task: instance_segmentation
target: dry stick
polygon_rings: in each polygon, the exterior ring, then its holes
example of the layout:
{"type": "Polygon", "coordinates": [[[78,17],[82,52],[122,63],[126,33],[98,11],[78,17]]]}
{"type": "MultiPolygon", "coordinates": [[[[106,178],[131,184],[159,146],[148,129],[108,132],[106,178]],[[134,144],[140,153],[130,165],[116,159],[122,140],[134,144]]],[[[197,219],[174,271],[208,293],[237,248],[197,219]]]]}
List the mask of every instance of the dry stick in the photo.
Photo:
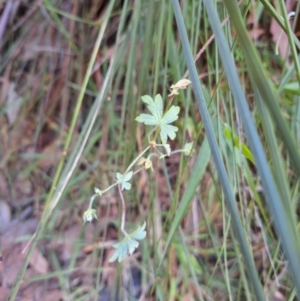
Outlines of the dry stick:
{"type": "MultiPolygon", "coordinates": [[[[215,36],[213,33],[204,45],[197,54],[194,59],[195,62],[199,59],[202,54],[213,40],[214,40],[215,36]]],[[[227,17],[222,21],[221,26],[222,27],[224,26],[229,19],[229,16],[227,17]]],[[[187,70],[184,75],[183,78],[186,78],[188,76],[189,72],[188,70],[187,70]]]]}
{"type": "MultiPolygon", "coordinates": [[[[195,62],[199,59],[202,54],[213,40],[215,37],[215,36],[213,33],[204,45],[197,54],[194,59],[195,62]]],[[[230,17],[228,16],[222,21],[221,26],[222,27],[226,24],[230,17]]],[[[183,78],[186,78],[188,76],[189,72],[188,70],[187,70],[184,75],[183,78]]],[[[239,6],[243,1],[244,0],[240,0],[238,3],[239,6]]]]}
{"type": "Polygon", "coordinates": [[[17,24],[13,25],[11,29],[10,30],[14,32],[15,31],[20,27],[24,25],[33,15],[37,9],[41,7],[43,3],[43,0],[38,0],[37,3],[30,3],[30,7],[27,11],[25,15],[26,16],[21,17],[16,23],[17,24]]]}
{"type": "Polygon", "coordinates": [[[17,3],[9,2],[5,5],[0,21],[0,45],[4,46],[3,45],[3,37],[6,30],[7,25],[9,21],[9,18],[11,18],[19,7],[20,3],[17,3]]]}

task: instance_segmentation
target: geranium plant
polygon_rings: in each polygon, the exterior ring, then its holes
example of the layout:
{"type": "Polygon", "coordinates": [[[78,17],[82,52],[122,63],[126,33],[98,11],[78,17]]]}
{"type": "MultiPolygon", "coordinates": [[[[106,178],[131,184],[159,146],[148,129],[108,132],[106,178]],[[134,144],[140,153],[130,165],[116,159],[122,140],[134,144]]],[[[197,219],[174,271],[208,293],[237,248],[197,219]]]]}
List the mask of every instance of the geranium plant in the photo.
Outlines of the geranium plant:
{"type": "Polygon", "coordinates": [[[186,155],[190,155],[193,143],[187,143],[183,149],[177,150],[172,152],[170,146],[167,142],[168,139],[175,139],[178,128],[171,124],[178,119],[178,115],[180,111],[180,107],[172,105],[172,101],[181,89],[185,89],[191,83],[188,79],[183,79],[171,86],[171,91],[168,97],[168,102],[166,107],[164,108],[162,96],[158,94],[153,98],[148,95],[142,96],[142,100],[146,105],[151,114],[140,114],[135,120],[139,122],[153,127],[148,136],[148,144],[144,150],[139,154],[127,168],[124,173],[117,172],[115,182],[104,190],[95,187],[95,192],[90,199],[89,207],[83,215],[84,222],[92,222],[93,219],[97,219],[96,210],[92,208],[96,197],[100,197],[105,193],[117,185],[122,207],[121,223],[120,230],[124,234],[124,238],[119,242],[113,245],[115,252],[109,261],[113,262],[117,260],[121,262],[127,255],[131,255],[139,245],[139,241],[146,237],[146,222],[131,233],[127,233],[125,229],[126,211],[126,206],[123,191],[130,190],[132,186],[130,182],[133,176],[142,170],[140,169],[133,171],[135,165],[143,165],[144,168],[153,170],[152,158],[155,157],[162,159],[175,153],[182,152],[186,155]],[[149,150],[149,154],[146,156],[149,150]]]}

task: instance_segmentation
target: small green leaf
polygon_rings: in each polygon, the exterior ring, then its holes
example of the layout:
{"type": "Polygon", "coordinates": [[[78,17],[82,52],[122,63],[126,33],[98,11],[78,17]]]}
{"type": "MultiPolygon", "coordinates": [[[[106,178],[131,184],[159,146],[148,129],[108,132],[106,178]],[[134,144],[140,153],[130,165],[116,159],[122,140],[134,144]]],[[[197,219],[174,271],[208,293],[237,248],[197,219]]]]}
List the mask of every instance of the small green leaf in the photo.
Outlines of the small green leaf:
{"type": "Polygon", "coordinates": [[[131,184],[127,181],[131,180],[133,173],[132,171],[128,172],[127,174],[123,175],[119,173],[116,174],[116,176],[118,184],[121,184],[121,189],[124,190],[124,189],[129,190],[131,189],[131,184]]]}
{"type": "Polygon", "coordinates": [[[142,240],[143,239],[146,237],[146,232],[145,230],[146,226],[146,222],[143,222],[145,223],[141,226],[140,226],[134,231],[130,234],[129,235],[134,239],[142,240]]]}
{"type": "Polygon", "coordinates": [[[139,245],[139,242],[136,240],[141,240],[145,238],[146,234],[145,228],[146,226],[146,225],[145,221],[143,225],[138,227],[135,231],[130,234],[126,235],[121,242],[118,243],[113,245],[113,246],[116,250],[112,257],[109,260],[109,262],[113,262],[118,259],[118,262],[121,262],[128,254],[132,255],[135,250],[139,245]]]}
{"type": "Polygon", "coordinates": [[[176,137],[176,133],[178,130],[178,128],[174,126],[165,124],[167,125],[162,125],[160,129],[161,129],[160,135],[162,143],[166,145],[167,139],[168,136],[172,141],[176,137]]]}
{"type": "Polygon", "coordinates": [[[186,143],[184,147],[184,153],[187,157],[188,156],[193,152],[195,151],[193,148],[193,144],[195,143],[191,142],[190,143],[186,143]]]}
{"type": "Polygon", "coordinates": [[[146,95],[142,97],[143,102],[146,103],[148,108],[152,115],[148,114],[140,114],[136,119],[136,121],[143,123],[147,125],[151,125],[159,127],[160,131],[160,137],[163,144],[166,144],[168,136],[172,141],[176,137],[176,133],[179,129],[177,127],[169,124],[178,119],[178,116],[180,109],[178,106],[171,106],[169,110],[163,115],[163,101],[161,95],[157,94],[154,101],[150,96],[146,95]]]}
{"type": "Polygon", "coordinates": [[[165,149],[167,153],[167,156],[170,156],[171,154],[171,149],[169,144],[164,144],[163,146],[165,149]]]}
{"type": "Polygon", "coordinates": [[[293,94],[300,95],[300,90],[299,83],[297,82],[293,82],[286,84],[283,89],[285,90],[283,91],[289,92],[293,94]]]}
{"type": "Polygon", "coordinates": [[[228,125],[225,125],[224,134],[228,141],[232,141],[233,138],[234,147],[239,148],[239,145],[241,145],[241,153],[249,160],[254,164],[255,164],[252,152],[251,151],[247,146],[246,144],[242,143],[240,143],[238,136],[233,133],[232,132],[228,125]]]}

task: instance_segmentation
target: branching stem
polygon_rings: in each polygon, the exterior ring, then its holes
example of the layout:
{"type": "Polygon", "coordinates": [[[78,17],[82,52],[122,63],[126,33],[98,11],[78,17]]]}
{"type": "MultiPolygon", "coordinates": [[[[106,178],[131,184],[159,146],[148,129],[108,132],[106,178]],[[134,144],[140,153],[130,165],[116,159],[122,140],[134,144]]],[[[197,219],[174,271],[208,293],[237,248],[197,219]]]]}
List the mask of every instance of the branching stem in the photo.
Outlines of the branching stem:
{"type": "Polygon", "coordinates": [[[133,161],[128,167],[125,172],[124,175],[126,175],[136,163],[146,152],[147,151],[150,149],[150,145],[148,145],[133,161]]]}

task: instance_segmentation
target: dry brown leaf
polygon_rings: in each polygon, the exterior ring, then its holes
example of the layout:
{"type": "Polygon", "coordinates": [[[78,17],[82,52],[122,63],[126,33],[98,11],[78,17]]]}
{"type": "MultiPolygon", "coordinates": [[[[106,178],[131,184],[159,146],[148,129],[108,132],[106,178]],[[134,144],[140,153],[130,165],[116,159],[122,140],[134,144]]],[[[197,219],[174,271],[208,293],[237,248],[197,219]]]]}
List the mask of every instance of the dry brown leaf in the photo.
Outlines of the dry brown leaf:
{"type": "Polygon", "coordinates": [[[25,257],[25,256],[22,252],[26,244],[25,243],[23,244],[19,244],[3,249],[3,283],[7,286],[12,286],[15,281],[23,264],[25,257]]]}
{"type": "Polygon", "coordinates": [[[20,288],[18,297],[23,301],[43,300],[45,298],[43,298],[45,294],[45,288],[44,288],[42,283],[36,282],[34,283],[30,283],[29,285],[24,283],[20,288]]]}
{"type": "Polygon", "coordinates": [[[43,301],[48,301],[59,300],[63,299],[63,292],[60,290],[53,290],[49,292],[43,296],[43,301]]]}
{"type": "Polygon", "coordinates": [[[3,234],[2,239],[2,244],[3,248],[7,246],[8,247],[15,243],[18,238],[26,235],[30,235],[34,233],[37,228],[38,223],[38,219],[29,219],[29,220],[18,222],[14,225],[15,220],[14,220],[10,223],[12,224],[10,228],[3,234]]]}
{"type": "Polygon", "coordinates": [[[60,260],[65,261],[63,262],[68,261],[72,258],[75,246],[80,236],[82,228],[82,225],[76,224],[75,225],[66,230],[62,235],[62,236],[59,240],[55,241],[56,246],[59,250],[59,252],[60,260]]]}
{"type": "Polygon", "coordinates": [[[1,239],[1,243],[3,256],[3,282],[6,286],[10,286],[14,283],[19,272],[22,266],[25,259],[25,253],[23,252],[27,245],[28,242],[18,243],[18,239],[27,235],[33,234],[36,229],[38,221],[35,219],[31,219],[24,222],[19,222],[13,225],[14,221],[11,222],[11,228],[4,233],[1,239]]]}
{"type": "Polygon", "coordinates": [[[47,260],[37,248],[35,248],[32,255],[30,259],[30,265],[40,274],[46,274],[48,271],[48,262],[47,260]]]}
{"type": "Polygon", "coordinates": [[[6,301],[10,292],[10,290],[4,287],[0,287],[0,301],[6,301]]]}
{"type": "Polygon", "coordinates": [[[181,90],[186,89],[189,84],[191,84],[191,81],[187,79],[183,79],[179,80],[176,84],[171,85],[171,93],[168,95],[169,97],[174,96],[179,94],[179,90],[181,90]]]}
{"type": "Polygon", "coordinates": [[[9,124],[13,124],[15,121],[17,117],[21,107],[23,99],[22,98],[16,91],[15,88],[15,83],[9,83],[9,84],[6,101],[6,106],[5,111],[9,124]]]}
{"type": "Polygon", "coordinates": [[[248,30],[249,36],[250,36],[252,40],[256,40],[266,32],[266,30],[261,28],[254,28],[250,30],[248,30]]]}
{"type": "Polygon", "coordinates": [[[38,166],[44,168],[48,168],[57,164],[60,159],[62,155],[60,139],[55,139],[53,142],[43,149],[42,154],[41,152],[42,158],[39,160],[38,165],[38,166]]]}
{"type": "MultiPolygon", "coordinates": [[[[3,199],[5,199],[9,197],[9,193],[8,186],[5,176],[0,171],[0,197],[3,199]]],[[[1,151],[1,147],[0,149],[1,151]]]]}
{"type": "Polygon", "coordinates": [[[5,231],[8,227],[10,223],[11,219],[11,210],[9,205],[4,201],[0,201],[0,233],[4,233],[5,231]]]}

